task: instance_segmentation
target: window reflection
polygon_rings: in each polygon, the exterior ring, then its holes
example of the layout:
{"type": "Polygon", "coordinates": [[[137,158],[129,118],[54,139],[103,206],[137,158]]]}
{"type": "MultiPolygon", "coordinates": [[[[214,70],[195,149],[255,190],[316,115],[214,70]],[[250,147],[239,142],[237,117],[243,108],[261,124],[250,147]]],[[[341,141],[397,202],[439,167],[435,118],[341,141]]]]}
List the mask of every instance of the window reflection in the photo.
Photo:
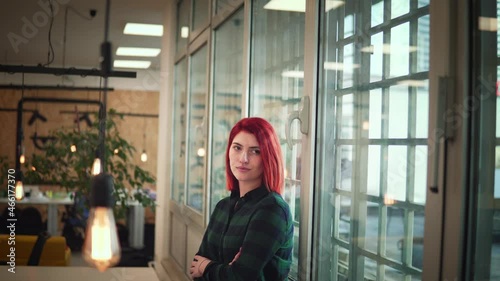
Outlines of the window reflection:
{"type": "Polygon", "coordinates": [[[195,54],[191,56],[190,82],[189,97],[188,126],[189,130],[187,151],[188,155],[187,196],[187,205],[201,212],[203,210],[204,202],[205,166],[206,164],[206,158],[204,154],[199,155],[200,149],[205,150],[207,136],[206,132],[207,128],[206,116],[207,90],[207,46],[203,45],[195,54]]]}
{"type": "Polygon", "coordinates": [[[241,9],[231,17],[215,31],[214,38],[214,64],[213,117],[211,175],[211,199],[210,203],[212,212],[217,203],[223,198],[230,195],[226,189],[225,164],[225,151],[230,130],[235,123],[241,118],[242,92],[243,88],[242,83],[242,73],[243,67],[242,63],[243,53],[243,10],[241,9]]]}
{"type": "Polygon", "coordinates": [[[172,178],[171,199],[179,203],[184,203],[184,194],[186,150],[186,119],[187,97],[187,83],[186,79],[187,71],[187,66],[186,59],[184,59],[174,66],[174,110],[173,135],[172,156],[172,174],[177,176],[173,177],[172,178]]]}
{"type": "Polygon", "coordinates": [[[273,125],[281,140],[286,172],[284,197],[290,206],[295,224],[294,235],[294,252],[291,276],[297,278],[299,220],[300,212],[301,166],[301,136],[296,123],[291,129],[291,142],[295,144],[291,149],[286,145],[285,130],[286,119],[289,113],[299,109],[301,98],[303,94],[304,72],[304,43],[305,1],[256,0],[252,2],[252,26],[250,74],[250,115],[266,118],[273,125]]]}
{"type": "Polygon", "coordinates": [[[177,3],[177,12],[178,16],[177,18],[176,39],[176,52],[181,52],[186,50],[188,41],[189,33],[189,3],[187,0],[183,0],[177,3]]]}

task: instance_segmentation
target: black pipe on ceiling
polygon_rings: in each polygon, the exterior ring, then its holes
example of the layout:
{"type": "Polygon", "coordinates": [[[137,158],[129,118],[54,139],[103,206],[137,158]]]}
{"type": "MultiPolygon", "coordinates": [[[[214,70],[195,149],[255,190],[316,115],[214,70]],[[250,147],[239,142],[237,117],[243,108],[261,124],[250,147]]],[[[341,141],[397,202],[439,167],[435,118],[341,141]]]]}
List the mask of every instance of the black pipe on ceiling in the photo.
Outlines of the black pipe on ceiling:
{"type": "Polygon", "coordinates": [[[7,84],[0,84],[0,89],[10,89],[23,90],[21,89],[28,90],[60,90],[81,91],[103,91],[105,90],[110,91],[114,91],[114,88],[89,87],[77,87],[73,86],[55,85],[29,85],[7,84]]]}
{"type": "Polygon", "coordinates": [[[137,72],[115,71],[104,71],[97,69],[89,69],[67,68],[53,68],[45,67],[41,65],[34,66],[14,65],[4,65],[0,64],[0,72],[5,72],[11,74],[18,73],[45,74],[51,74],[59,76],[66,75],[71,75],[87,77],[86,76],[110,77],[133,78],[137,78],[137,72]]]}
{"type": "MultiPolygon", "coordinates": [[[[116,112],[117,115],[120,115],[132,117],[153,118],[157,118],[160,116],[157,114],[153,114],[135,113],[124,113],[116,112]]],[[[75,111],[61,110],[58,112],[61,114],[75,114],[75,111]]],[[[94,111],[79,111],[80,114],[95,114],[98,112],[94,111]]]]}

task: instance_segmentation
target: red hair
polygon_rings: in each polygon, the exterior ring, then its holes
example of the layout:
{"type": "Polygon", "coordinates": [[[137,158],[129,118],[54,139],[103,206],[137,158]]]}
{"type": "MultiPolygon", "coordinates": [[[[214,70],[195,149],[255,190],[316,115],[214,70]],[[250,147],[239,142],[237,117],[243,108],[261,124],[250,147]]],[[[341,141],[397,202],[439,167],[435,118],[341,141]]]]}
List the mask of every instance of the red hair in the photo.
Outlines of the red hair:
{"type": "Polygon", "coordinates": [[[253,134],[256,138],[259,144],[260,154],[262,158],[263,172],[263,184],[270,190],[282,194],[284,187],[284,168],[281,148],[278,136],[270,123],[263,118],[255,117],[251,117],[249,118],[245,118],[236,123],[230,132],[226,153],[226,183],[228,191],[239,190],[239,184],[237,178],[231,173],[229,158],[229,150],[236,135],[243,131],[253,134]]]}

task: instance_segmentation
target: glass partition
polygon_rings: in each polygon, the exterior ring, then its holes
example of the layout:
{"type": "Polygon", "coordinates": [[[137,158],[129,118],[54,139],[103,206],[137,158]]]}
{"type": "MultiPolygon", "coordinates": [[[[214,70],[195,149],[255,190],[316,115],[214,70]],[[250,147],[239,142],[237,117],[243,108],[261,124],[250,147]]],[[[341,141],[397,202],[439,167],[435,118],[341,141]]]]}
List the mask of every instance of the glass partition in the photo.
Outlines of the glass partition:
{"type": "Polygon", "coordinates": [[[190,33],[189,18],[189,2],[186,0],[182,0],[177,3],[177,17],[176,40],[176,52],[185,51],[187,47],[188,39],[190,33]]]}
{"type": "Polygon", "coordinates": [[[202,212],[204,205],[204,189],[205,181],[206,159],[207,122],[206,117],[208,92],[207,65],[208,48],[206,44],[191,55],[190,66],[190,70],[188,123],[188,129],[187,158],[188,162],[187,171],[187,191],[186,204],[196,210],[202,212]]]}
{"type": "Polygon", "coordinates": [[[298,275],[298,244],[300,207],[301,145],[301,135],[297,127],[291,127],[291,141],[294,145],[290,147],[286,146],[285,130],[288,114],[293,111],[298,110],[303,92],[304,64],[304,42],[305,10],[289,10],[285,7],[277,7],[271,3],[276,1],[257,0],[252,2],[252,22],[250,92],[250,115],[266,118],[273,125],[281,140],[283,154],[285,162],[285,190],[284,197],[290,206],[295,225],[294,238],[293,266],[290,276],[296,279],[298,275]]]}
{"type": "Polygon", "coordinates": [[[174,66],[174,88],[173,92],[174,98],[172,136],[172,174],[177,176],[172,178],[171,199],[179,203],[184,203],[184,197],[186,152],[186,119],[187,97],[187,59],[184,58],[174,66]]]}
{"type": "Polygon", "coordinates": [[[191,25],[192,26],[192,30],[198,31],[202,29],[207,26],[208,26],[209,22],[209,6],[210,0],[191,0],[193,5],[192,10],[193,11],[191,25]]]}
{"type": "Polygon", "coordinates": [[[212,131],[211,184],[210,212],[211,214],[218,201],[230,194],[226,189],[225,164],[225,151],[230,130],[232,127],[241,117],[243,70],[242,62],[243,56],[243,9],[241,9],[225,21],[214,33],[214,55],[213,62],[214,66],[213,83],[213,110],[212,115],[213,129],[212,131]]]}
{"type": "Polygon", "coordinates": [[[334,1],[322,0],[321,5],[321,48],[318,120],[320,133],[316,157],[316,198],[318,214],[315,220],[315,239],[318,246],[314,259],[318,269],[317,276],[312,280],[421,280],[423,249],[424,212],[426,196],[427,160],[427,141],[429,106],[428,72],[429,58],[429,7],[418,0],[401,1],[387,0],[359,1],[334,1]]]}
{"type": "Polygon", "coordinates": [[[498,32],[500,15],[500,2],[495,0],[473,2],[474,15],[478,15],[477,25],[474,24],[470,42],[473,46],[472,87],[473,91],[467,100],[467,109],[471,111],[473,122],[471,136],[472,142],[470,171],[471,185],[469,189],[470,207],[469,222],[470,252],[467,263],[467,280],[500,280],[500,124],[500,93],[499,89],[500,65],[500,36],[498,32]]]}
{"type": "Polygon", "coordinates": [[[217,15],[227,11],[230,11],[234,9],[239,5],[240,5],[240,2],[236,0],[214,0],[215,4],[214,14],[217,15]]]}

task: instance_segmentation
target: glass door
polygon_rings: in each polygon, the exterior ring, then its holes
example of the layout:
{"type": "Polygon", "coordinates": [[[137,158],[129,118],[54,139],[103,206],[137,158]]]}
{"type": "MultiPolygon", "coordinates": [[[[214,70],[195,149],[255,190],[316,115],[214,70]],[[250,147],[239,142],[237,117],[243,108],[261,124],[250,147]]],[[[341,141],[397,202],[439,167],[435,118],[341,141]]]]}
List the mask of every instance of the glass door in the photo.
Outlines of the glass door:
{"type": "Polygon", "coordinates": [[[318,100],[315,198],[316,202],[315,233],[315,270],[312,280],[422,280],[423,257],[424,213],[426,200],[429,117],[429,1],[413,0],[332,1],[322,0],[321,4],[320,45],[318,100]]]}
{"type": "Polygon", "coordinates": [[[500,13],[500,1],[494,0],[473,2],[473,37],[472,46],[473,52],[472,83],[475,90],[471,94],[469,101],[470,108],[473,120],[471,134],[470,175],[469,202],[470,206],[468,235],[469,241],[466,280],[500,280],[500,110],[500,91],[498,90],[500,73],[500,37],[498,32],[500,13]]]}
{"type": "Polygon", "coordinates": [[[304,95],[303,87],[304,81],[304,45],[305,7],[294,9],[293,5],[286,5],[285,2],[264,0],[252,1],[252,29],[249,92],[250,116],[258,116],[267,119],[274,127],[281,141],[283,155],[285,162],[285,189],[283,195],[290,207],[295,226],[294,231],[293,262],[290,276],[294,279],[298,279],[299,241],[299,228],[301,181],[301,135],[296,126],[292,127],[289,140],[291,145],[287,145],[286,129],[288,115],[292,112],[298,110],[301,103],[301,99],[304,95]]]}

